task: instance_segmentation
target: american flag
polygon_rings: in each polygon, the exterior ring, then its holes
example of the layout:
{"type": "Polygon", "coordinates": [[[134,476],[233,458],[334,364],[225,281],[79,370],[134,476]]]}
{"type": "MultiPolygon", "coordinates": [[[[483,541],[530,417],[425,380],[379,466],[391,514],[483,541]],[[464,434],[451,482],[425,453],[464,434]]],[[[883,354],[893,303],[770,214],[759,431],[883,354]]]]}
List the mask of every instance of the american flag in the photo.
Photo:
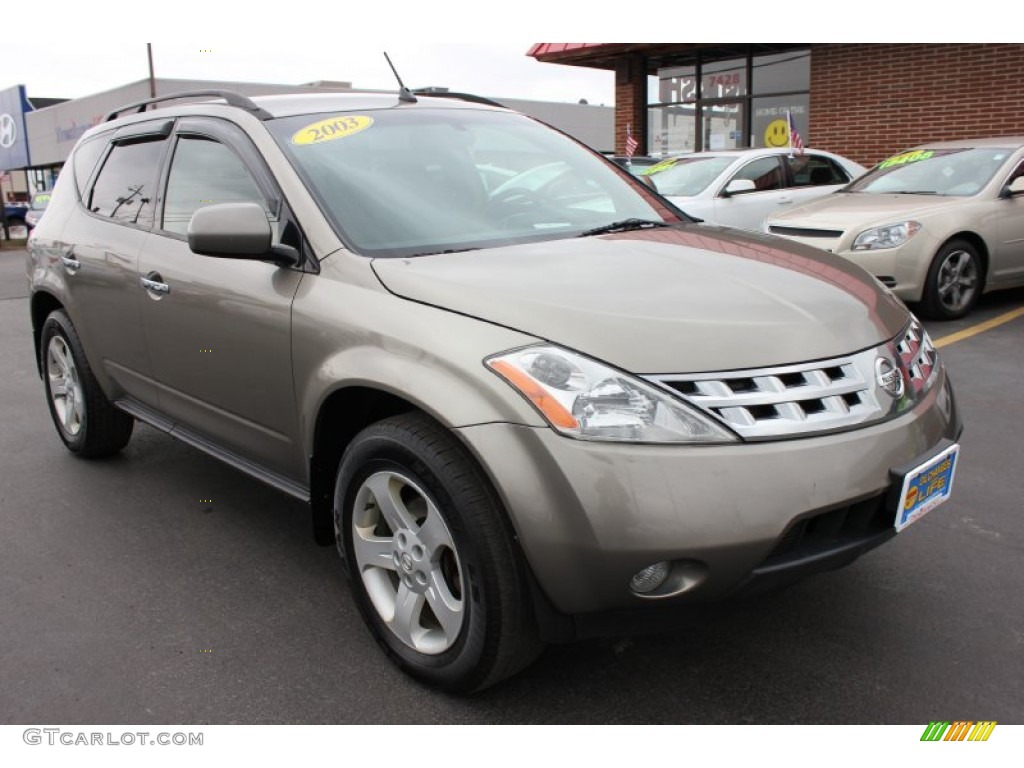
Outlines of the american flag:
{"type": "Polygon", "coordinates": [[[627,160],[633,156],[639,145],[637,140],[632,136],[631,129],[631,123],[627,127],[627,133],[625,147],[627,160]]]}
{"type": "Polygon", "coordinates": [[[795,149],[797,154],[802,154],[803,152],[804,146],[802,138],[797,130],[795,123],[792,116],[791,112],[787,110],[787,117],[789,132],[789,143],[791,149],[795,149]]]}

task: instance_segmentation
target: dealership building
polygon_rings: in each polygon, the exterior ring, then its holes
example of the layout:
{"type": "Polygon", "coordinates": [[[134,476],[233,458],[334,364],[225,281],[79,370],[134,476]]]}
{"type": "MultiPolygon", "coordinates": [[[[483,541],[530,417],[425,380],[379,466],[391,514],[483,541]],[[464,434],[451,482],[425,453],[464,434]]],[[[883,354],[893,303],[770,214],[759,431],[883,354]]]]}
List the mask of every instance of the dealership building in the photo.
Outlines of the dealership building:
{"type": "Polygon", "coordinates": [[[655,154],[776,145],[787,140],[787,112],[806,146],[833,151],[869,166],[903,149],[931,141],[1024,134],[1024,112],[1019,105],[1019,85],[1024,69],[1024,44],[715,44],[537,43],[527,53],[542,62],[608,70],[615,80],[615,124],[617,152],[624,153],[628,127],[639,144],[638,153],[655,154]]]}
{"type": "MultiPolygon", "coordinates": [[[[627,131],[639,142],[637,153],[656,155],[707,150],[786,145],[790,119],[805,145],[830,150],[869,166],[903,149],[931,141],[1006,135],[1024,135],[1024,112],[1018,105],[1018,83],[1024,71],[1024,44],[795,44],[579,43],[537,43],[525,53],[543,63],[603,69],[614,79],[615,107],[495,98],[502,103],[560,128],[597,150],[625,154],[627,131]]],[[[108,91],[69,101],[30,98],[22,85],[0,91],[0,199],[23,198],[35,190],[48,189],[78,138],[112,109],[150,96],[151,81],[142,80],[108,91]]],[[[323,82],[295,85],[157,79],[151,84],[159,95],[189,90],[228,89],[250,96],[274,93],[352,91],[351,83],[323,82]]]]}
{"type": "MultiPolygon", "coordinates": [[[[350,82],[322,81],[301,85],[289,85],[157,78],[140,80],[111,90],[71,100],[34,98],[29,96],[21,84],[0,91],[0,200],[28,199],[32,193],[51,189],[58,173],[78,139],[90,128],[100,123],[109,112],[125,105],[150,98],[151,90],[159,96],[190,91],[213,90],[229,90],[248,96],[288,93],[370,92],[353,88],[350,82]]],[[[546,122],[572,135],[598,151],[611,151],[614,143],[614,113],[611,107],[584,104],[562,103],[495,97],[502,104],[546,122]]],[[[444,93],[446,88],[431,88],[425,90],[444,93]]]]}

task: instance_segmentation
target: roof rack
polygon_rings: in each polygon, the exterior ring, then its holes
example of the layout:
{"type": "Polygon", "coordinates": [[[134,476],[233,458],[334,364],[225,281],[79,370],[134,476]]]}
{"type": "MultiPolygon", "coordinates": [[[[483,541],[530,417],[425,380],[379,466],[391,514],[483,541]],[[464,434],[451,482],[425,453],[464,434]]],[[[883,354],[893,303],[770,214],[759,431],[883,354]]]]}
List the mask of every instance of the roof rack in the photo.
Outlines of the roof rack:
{"type": "Polygon", "coordinates": [[[418,89],[412,91],[413,95],[436,98],[446,98],[455,99],[502,108],[508,108],[506,106],[491,99],[473,94],[445,91],[436,91],[428,88],[418,89]]]}
{"type": "Polygon", "coordinates": [[[167,101],[189,98],[206,97],[214,97],[223,99],[230,105],[249,111],[261,120],[272,119],[273,115],[256,104],[248,97],[233,91],[225,90],[199,90],[176,93],[135,102],[118,108],[106,114],[102,122],[107,122],[115,119],[121,114],[133,110],[137,113],[143,113],[149,105],[167,101]]]}

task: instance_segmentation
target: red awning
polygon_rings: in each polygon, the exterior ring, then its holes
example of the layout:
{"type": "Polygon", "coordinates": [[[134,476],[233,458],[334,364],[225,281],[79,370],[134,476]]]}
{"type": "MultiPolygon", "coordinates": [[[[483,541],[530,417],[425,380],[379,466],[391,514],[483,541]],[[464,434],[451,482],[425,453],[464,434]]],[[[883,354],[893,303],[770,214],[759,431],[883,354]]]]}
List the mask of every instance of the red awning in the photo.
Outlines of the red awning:
{"type": "Polygon", "coordinates": [[[535,43],[526,54],[536,58],[549,55],[590,48],[599,48],[608,45],[615,45],[607,43],[535,43]]]}

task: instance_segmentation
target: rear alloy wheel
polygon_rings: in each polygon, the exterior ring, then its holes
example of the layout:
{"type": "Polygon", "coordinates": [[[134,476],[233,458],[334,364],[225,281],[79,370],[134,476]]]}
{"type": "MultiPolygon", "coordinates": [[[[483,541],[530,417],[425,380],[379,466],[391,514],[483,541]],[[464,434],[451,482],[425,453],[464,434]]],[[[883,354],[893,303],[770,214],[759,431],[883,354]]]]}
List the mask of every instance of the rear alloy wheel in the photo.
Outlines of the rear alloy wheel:
{"type": "Polygon", "coordinates": [[[524,567],[492,488],[461,444],[444,428],[423,415],[407,414],[373,424],[355,437],[342,458],[335,489],[335,530],[338,547],[360,611],[380,645],[401,669],[431,685],[454,692],[471,692],[489,686],[526,666],[540,650],[526,584],[524,567]]]}
{"type": "Polygon", "coordinates": [[[953,320],[967,315],[981,296],[983,271],[976,247],[964,240],[952,240],[944,245],[935,256],[927,276],[922,305],[926,316],[938,320],[953,320]]]}
{"type": "Polygon", "coordinates": [[[50,413],[59,435],[69,450],[83,457],[94,458],[115,454],[129,442],[133,430],[134,420],[111,404],[102,391],[91,370],[74,327],[64,311],[55,309],[47,318],[42,328],[40,342],[41,365],[50,413]]]}

